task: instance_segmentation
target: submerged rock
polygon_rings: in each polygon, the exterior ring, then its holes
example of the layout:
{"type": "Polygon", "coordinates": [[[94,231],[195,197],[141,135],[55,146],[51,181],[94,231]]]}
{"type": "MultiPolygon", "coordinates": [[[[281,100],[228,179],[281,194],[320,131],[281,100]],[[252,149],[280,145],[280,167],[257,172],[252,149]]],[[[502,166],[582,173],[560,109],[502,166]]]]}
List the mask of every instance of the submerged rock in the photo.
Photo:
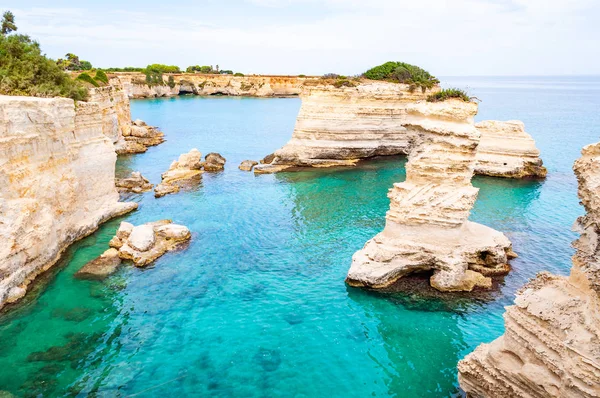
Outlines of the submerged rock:
{"type": "Polygon", "coordinates": [[[121,262],[117,248],[111,248],[107,250],[99,257],[85,264],[74,276],[79,279],[103,279],[115,272],[121,262]]]}
{"type": "Polygon", "coordinates": [[[202,160],[202,154],[195,148],[188,153],[182,154],[177,161],[174,161],[171,165],[168,171],[162,174],[162,182],[155,187],[155,197],[161,197],[165,195],[178,192],[182,188],[187,188],[198,183],[203,171],[201,169],[203,165],[202,160]]]}
{"type": "Polygon", "coordinates": [[[205,159],[204,168],[205,171],[218,171],[223,170],[226,160],[223,156],[218,153],[213,152],[206,155],[205,159]]]}
{"type": "Polygon", "coordinates": [[[239,169],[243,171],[251,171],[253,167],[257,165],[258,163],[258,162],[251,160],[243,160],[239,166],[239,169]]]}
{"type": "Polygon", "coordinates": [[[115,179],[115,184],[119,192],[127,192],[140,193],[152,190],[152,188],[155,186],[149,182],[146,178],[142,176],[140,172],[131,172],[130,176],[126,178],[120,179],[115,179]]]}
{"type": "Polygon", "coordinates": [[[458,363],[458,377],[461,388],[470,396],[493,398],[516,397],[600,397],[600,234],[600,143],[585,146],[582,152],[582,157],[575,162],[574,170],[579,183],[578,193],[587,213],[576,221],[576,226],[581,235],[573,244],[577,252],[572,258],[572,267],[569,277],[556,276],[546,272],[541,273],[518,292],[514,305],[505,308],[505,334],[489,344],[482,344],[458,363]]]}

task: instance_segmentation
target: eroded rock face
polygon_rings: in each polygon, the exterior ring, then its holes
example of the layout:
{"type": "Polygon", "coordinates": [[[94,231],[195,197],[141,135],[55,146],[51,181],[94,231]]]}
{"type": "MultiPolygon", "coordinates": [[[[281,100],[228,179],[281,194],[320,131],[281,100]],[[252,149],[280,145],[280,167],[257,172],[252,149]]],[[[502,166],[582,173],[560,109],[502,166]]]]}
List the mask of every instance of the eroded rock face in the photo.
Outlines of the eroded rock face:
{"type": "Polygon", "coordinates": [[[396,121],[402,128],[404,136],[410,137],[412,148],[406,168],[407,176],[405,182],[395,184],[388,194],[391,204],[386,216],[385,230],[366,243],[365,247],[354,255],[346,281],[352,286],[378,288],[389,286],[403,276],[414,272],[429,271],[433,273],[430,280],[432,287],[442,291],[470,291],[476,287],[489,288],[491,284],[490,276],[508,272],[508,256],[514,256],[509,241],[503,234],[488,227],[467,220],[479,190],[471,185],[475,161],[475,155],[480,136],[472,121],[477,109],[477,104],[454,100],[437,103],[420,102],[405,104],[402,114],[396,121]]]}
{"type": "Polygon", "coordinates": [[[99,104],[92,102],[79,102],[76,109],[73,100],[0,96],[0,195],[0,292],[0,307],[21,297],[27,286],[35,277],[55,263],[64,249],[77,240],[95,231],[102,222],[137,208],[136,203],[118,203],[119,195],[114,184],[116,156],[111,140],[104,134],[103,113],[99,104]]]}
{"type": "Polygon", "coordinates": [[[508,307],[505,316],[505,334],[489,344],[482,344],[473,352],[465,357],[458,365],[460,386],[471,397],[600,397],[600,264],[599,260],[600,202],[600,142],[584,147],[582,157],[575,162],[574,170],[579,182],[579,197],[586,210],[586,215],[578,219],[576,225],[582,236],[573,244],[576,250],[569,278],[542,273],[520,290],[515,300],[515,305],[508,307]]]}
{"type": "Polygon", "coordinates": [[[89,89],[89,102],[96,102],[100,108],[102,123],[102,131],[115,145],[116,152],[119,154],[126,154],[141,153],[146,151],[148,147],[157,145],[164,142],[164,134],[154,127],[148,125],[140,120],[132,122],[131,118],[129,98],[122,84],[117,80],[112,79],[109,86],[89,89]]]}
{"type": "Polygon", "coordinates": [[[122,259],[131,260],[135,266],[142,267],[146,266],[167,252],[178,248],[182,243],[187,241],[191,238],[191,234],[188,228],[181,225],[173,224],[171,220],[163,220],[145,224],[131,228],[131,224],[125,223],[120,226],[116,236],[111,241],[111,247],[116,248],[118,245],[118,256],[122,259]]]}
{"type": "Polygon", "coordinates": [[[127,192],[140,193],[152,190],[154,185],[149,182],[146,178],[142,176],[140,172],[131,172],[130,176],[126,178],[120,179],[115,179],[115,184],[119,192],[127,192]]]}
{"type": "Polygon", "coordinates": [[[475,173],[490,176],[516,178],[544,178],[547,172],[540,157],[540,152],[537,148],[532,137],[525,132],[524,124],[520,121],[509,121],[505,122],[495,121],[483,121],[475,125],[482,136],[477,151],[475,173]]]}
{"type": "Polygon", "coordinates": [[[180,155],[179,159],[172,163],[168,171],[162,174],[162,182],[155,187],[155,197],[161,197],[165,195],[178,192],[182,188],[190,187],[197,184],[203,172],[201,169],[204,164],[202,161],[202,154],[195,148],[188,153],[180,155]]]}
{"type": "MultiPolygon", "coordinates": [[[[426,92],[419,90],[410,93],[407,85],[376,81],[364,81],[355,87],[336,87],[307,81],[301,94],[302,104],[291,140],[253,170],[258,174],[297,170],[308,167],[354,166],[359,160],[379,156],[409,154],[418,142],[412,130],[406,128],[407,108],[410,104],[426,100],[427,96],[439,90],[438,86],[426,92]]],[[[482,152],[478,157],[475,173],[484,175],[519,178],[546,176],[533,139],[524,131],[523,124],[517,121],[503,122],[488,121],[477,124],[481,134],[482,152]]],[[[442,119],[448,117],[452,119],[455,115],[438,115],[442,119]]]]}
{"type": "Polygon", "coordinates": [[[111,83],[122,85],[130,98],[142,98],[165,97],[187,94],[204,95],[223,95],[260,97],[291,96],[299,94],[305,81],[315,79],[291,76],[240,76],[212,74],[171,74],[175,83],[172,87],[167,84],[167,75],[164,76],[166,84],[148,86],[145,80],[145,75],[138,72],[118,73],[111,74],[111,83]]]}

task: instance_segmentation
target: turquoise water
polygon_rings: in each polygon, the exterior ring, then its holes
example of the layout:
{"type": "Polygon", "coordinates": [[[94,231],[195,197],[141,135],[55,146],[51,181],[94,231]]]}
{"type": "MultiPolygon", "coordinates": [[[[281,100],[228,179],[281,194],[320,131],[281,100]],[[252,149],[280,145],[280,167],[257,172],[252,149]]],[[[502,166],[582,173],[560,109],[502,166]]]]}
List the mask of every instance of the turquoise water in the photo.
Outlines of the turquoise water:
{"type": "Polygon", "coordinates": [[[537,141],[550,175],[544,183],[476,177],[474,184],[482,189],[471,218],[507,233],[519,254],[512,271],[492,292],[475,298],[426,296],[409,292],[374,293],[346,287],[343,281],[353,253],[384,227],[388,187],[405,177],[403,158],[369,162],[355,169],[315,171],[258,176],[236,169],[243,159],[258,159],[284,144],[292,132],[300,99],[207,98],[191,97],[132,101],[132,115],[162,128],[168,141],[140,155],[120,158],[117,173],[139,170],[154,183],[178,155],[194,147],[205,153],[216,151],[228,158],[225,172],[205,175],[198,189],[156,199],[149,193],[128,198],[141,204],[138,211],[102,226],[98,232],[74,245],[59,265],[45,275],[23,302],[0,317],[0,388],[19,396],[158,396],[281,397],[352,396],[436,397],[458,395],[455,366],[459,359],[482,342],[488,342],[503,333],[502,307],[511,303],[516,289],[542,269],[565,275],[570,267],[572,223],[581,213],[571,166],[583,145],[599,140],[600,78],[447,78],[445,84],[469,88],[470,93],[481,99],[479,119],[521,119],[537,141]],[[122,219],[136,224],[168,217],[194,231],[189,247],[163,256],[151,268],[139,269],[126,265],[105,281],[80,281],[72,275],[88,261],[103,252],[122,219]]]}

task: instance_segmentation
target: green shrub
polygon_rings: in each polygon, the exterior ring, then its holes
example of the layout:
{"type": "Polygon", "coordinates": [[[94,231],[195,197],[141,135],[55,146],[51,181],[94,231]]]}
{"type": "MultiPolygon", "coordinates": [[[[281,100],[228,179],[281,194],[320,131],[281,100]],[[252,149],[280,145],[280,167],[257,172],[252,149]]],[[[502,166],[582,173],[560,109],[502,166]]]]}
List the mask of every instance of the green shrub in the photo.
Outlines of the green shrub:
{"type": "Polygon", "coordinates": [[[81,82],[73,79],[68,75],[53,61],[42,54],[39,44],[26,35],[8,33],[17,30],[13,18],[10,29],[6,28],[4,34],[0,34],[0,94],[9,95],[19,95],[45,97],[61,96],[78,100],[85,100],[88,96],[88,90],[81,82]]]}
{"type": "Polygon", "coordinates": [[[298,75],[298,77],[303,78],[307,76],[303,74],[299,74],[301,75],[298,75]]]}
{"type": "Polygon", "coordinates": [[[222,70],[218,73],[222,74],[226,74],[233,75],[233,71],[231,70],[222,70]]]}
{"type": "Polygon", "coordinates": [[[181,72],[179,67],[174,65],[155,64],[151,64],[146,67],[145,70],[152,73],[179,73],[181,72]]]}
{"type": "Polygon", "coordinates": [[[90,84],[94,86],[95,87],[99,87],[99,83],[95,80],[87,73],[83,72],[85,73],[81,73],[76,79],[90,84]]]}
{"type": "Polygon", "coordinates": [[[101,70],[97,70],[94,78],[95,80],[101,82],[105,84],[108,84],[108,77],[105,72],[101,70]]]}
{"type": "Polygon", "coordinates": [[[119,68],[113,67],[111,68],[107,68],[103,69],[104,71],[109,72],[144,72],[145,70],[145,68],[137,67],[129,67],[119,68]]]}
{"type": "Polygon", "coordinates": [[[341,79],[337,79],[333,84],[333,86],[337,88],[346,87],[355,87],[356,85],[356,83],[347,79],[348,78],[339,78],[341,79]]]}
{"type": "Polygon", "coordinates": [[[411,91],[417,88],[421,88],[423,92],[439,84],[439,80],[423,69],[417,66],[401,62],[387,62],[383,64],[370,69],[363,74],[364,77],[373,80],[383,80],[401,83],[408,84],[411,91]]]}
{"type": "Polygon", "coordinates": [[[242,77],[245,75],[242,73],[238,72],[233,75],[235,76],[242,77]]]}
{"type": "Polygon", "coordinates": [[[174,78],[171,74],[168,78],[168,82],[167,83],[170,88],[174,88],[176,84],[174,80],[174,78]]]}
{"type": "Polygon", "coordinates": [[[460,99],[466,102],[470,102],[472,100],[470,96],[464,91],[460,89],[456,88],[451,88],[447,89],[443,89],[435,94],[428,95],[427,99],[428,102],[440,102],[452,98],[460,99]]]}

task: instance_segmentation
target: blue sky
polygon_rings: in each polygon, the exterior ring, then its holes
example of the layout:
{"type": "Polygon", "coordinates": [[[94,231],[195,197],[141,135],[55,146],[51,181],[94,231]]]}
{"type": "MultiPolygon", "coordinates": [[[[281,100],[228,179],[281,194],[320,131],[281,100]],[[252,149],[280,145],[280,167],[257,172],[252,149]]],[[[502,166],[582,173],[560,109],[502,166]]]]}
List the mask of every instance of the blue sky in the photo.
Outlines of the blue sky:
{"type": "Polygon", "coordinates": [[[296,74],[321,74],[331,72],[350,75],[360,73],[372,66],[390,60],[404,61],[422,66],[436,75],[535,75],[600,74],[600,0],[259,0],[156,1],[152,0],[56,1],[3,0],[0,9],[9,9],[15,13],[20,32],[29,34],[40,42],[46,54],[55,59],[70,51],[100,67],[119,66],[144,66],[150,63],[176,64],[183,68],[189,65],[218,65],[222,68],[249,73],[296,74]]]}

